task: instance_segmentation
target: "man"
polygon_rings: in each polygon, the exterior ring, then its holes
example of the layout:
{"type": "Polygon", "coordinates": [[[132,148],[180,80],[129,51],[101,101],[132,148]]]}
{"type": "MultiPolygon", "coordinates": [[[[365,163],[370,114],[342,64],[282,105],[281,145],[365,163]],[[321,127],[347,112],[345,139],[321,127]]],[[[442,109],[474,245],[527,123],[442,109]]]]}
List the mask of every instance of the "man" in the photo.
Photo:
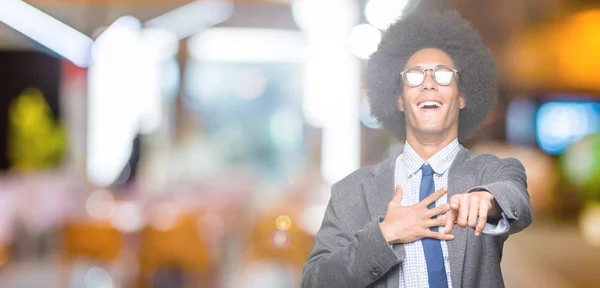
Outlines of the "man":
{"type": "Polygon", "coordinates": [[[333,185],[330,200],[312,252],[303,270],[302,287],[504,287],[500,264],[504,240],[511,234],[521,231],[530,224],[532,217],[524,167],[517,159],[500,159],[491,155],[473,155],[457,141],[471,136],[479,126],[494,103],[497,93],[497,74],[493,57],[474,28],[455,11],[409,17],[391,25],[382,39],[377,51],[371,56],[366,75],[366,82],[372,113],[387,130],[405,142],[404,151],[375,166],[360,169],[333,185]]]}

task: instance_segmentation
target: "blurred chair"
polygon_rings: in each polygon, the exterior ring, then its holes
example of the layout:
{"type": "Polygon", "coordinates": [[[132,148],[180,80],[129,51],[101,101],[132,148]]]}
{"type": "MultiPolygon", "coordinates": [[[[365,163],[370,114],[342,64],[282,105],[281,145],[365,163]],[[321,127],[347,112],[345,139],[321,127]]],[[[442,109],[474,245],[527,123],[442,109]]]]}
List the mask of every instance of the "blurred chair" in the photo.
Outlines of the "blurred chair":
{"type": "Polygon", "coordinates": [[[153,225],[147,225],[141,233],[141,239],[139,257],[139,270],[138,287],[182,287],[213,287],[215,279],[215,268],[210,245],[201,237],[201,233],[209,233],[198,219],[202,216],[198,213],[184,212],[175,216],[172,225],[158,228],[153,225]]]}
{"type": "Polygon", "coordinates": [[[303,267],[314,245],[314,237],[299,227],[297,218],[290,208],[287,214],[272,212],[266,213],[257,220],[251,229],[248,240],[244,248],[241,261],[237,287],[294,287],[298,286],[303,267]]]}
{"type": "Polygon", "coordinates": [[[114,264],[118,261],[124,246],[124,235],[118,230],[105,221],[68,221],[61,231],[63,244],[61,254],[61,266],[60,287],[69,287],[69,277],[74,265],[77,260],[88,260],[99,264],[108,267],[114,264]]]}
{"type": "Polygon", "coordinates": [[[9,255],[10,251],[8,249],[8,245],[4,243],[0,243],[0,269],[2,269],[9,261],[9,255]]]}

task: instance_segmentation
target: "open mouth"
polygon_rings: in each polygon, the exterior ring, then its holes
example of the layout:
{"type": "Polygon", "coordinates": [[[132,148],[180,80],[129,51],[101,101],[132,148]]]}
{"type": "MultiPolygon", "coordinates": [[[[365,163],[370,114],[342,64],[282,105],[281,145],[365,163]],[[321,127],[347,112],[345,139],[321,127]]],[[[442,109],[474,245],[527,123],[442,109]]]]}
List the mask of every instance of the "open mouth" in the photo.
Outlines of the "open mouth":
{"type": "Polygon", "coordinates": [[[440,108],[441,108],[442,104],[440,102],[436,101],[425,101],[420,103],[419,102],[418,106],[421,110],[428,111],[434,111],[440,108]]]}

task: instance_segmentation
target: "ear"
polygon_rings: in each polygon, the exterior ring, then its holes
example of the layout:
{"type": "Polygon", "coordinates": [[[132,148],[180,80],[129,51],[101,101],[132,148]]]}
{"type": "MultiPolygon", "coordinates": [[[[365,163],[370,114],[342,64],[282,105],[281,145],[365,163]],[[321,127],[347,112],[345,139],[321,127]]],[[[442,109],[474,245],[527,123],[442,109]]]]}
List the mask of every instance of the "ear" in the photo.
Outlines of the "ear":
{"type": "Polygon", "coordinates": [[[460,109],[464,109],[462,108],[466,107],[466,99],[465,95],[461,93],[459,97],[460,101],[460,109]]]}
{"type": "Polygon", "coordinates": [[[404,112],[403,103],[403,98],[401,94],[402,93],[398,93],[397,108],[398,108],[400,112],[404,112]]]}

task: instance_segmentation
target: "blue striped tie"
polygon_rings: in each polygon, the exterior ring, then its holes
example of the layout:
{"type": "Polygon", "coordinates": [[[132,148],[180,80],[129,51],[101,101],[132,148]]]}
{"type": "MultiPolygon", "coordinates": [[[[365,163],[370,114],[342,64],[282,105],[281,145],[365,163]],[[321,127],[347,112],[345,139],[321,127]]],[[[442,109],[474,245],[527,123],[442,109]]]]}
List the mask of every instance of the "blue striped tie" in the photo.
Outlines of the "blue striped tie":
{"type": "MultiPolygon", "coordinates": [[[[433,288],[444,287],[448,287],[447,279],[444,264],[443,254],[441,247],[440,240],[429,238],[424,238],[422,241],[423,248],[427,264],[429,287],[433,288]]],[[[430,165],[425,164],[421,167],[422,171],[422,177],[420,187],[419,202],[434,192],[435,188],[433,177],[433,171],[430,165]]],[[[429,228],[431,231],[438,232],[438,226],[429,228]]],[[[429,209],[435,208],[435,202],[428,206],[429,209]]]]}

